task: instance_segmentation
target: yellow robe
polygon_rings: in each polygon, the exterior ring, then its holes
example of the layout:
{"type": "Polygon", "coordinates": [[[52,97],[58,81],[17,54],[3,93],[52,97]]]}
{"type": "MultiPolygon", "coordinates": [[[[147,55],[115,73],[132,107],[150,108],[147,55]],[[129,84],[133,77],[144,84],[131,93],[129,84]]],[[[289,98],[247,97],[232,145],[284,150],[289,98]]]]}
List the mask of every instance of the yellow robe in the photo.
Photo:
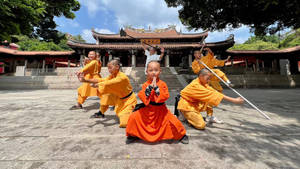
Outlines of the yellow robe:
{"type": "Polygon", "coordinates": [[[120,120],[120,127],[126,127],[128,119],[134,108],[137,102],[136,96],[135,93],[133,93],[129,78],[122,72],[118,72],[118,74],[114,78],[111,74],[110,76],[106,78],[102,78],[98,79],[98,90],[100,94],[100,96],[106,94],[112,94],[116,96],[114,101],[115,105],[115,111],[120,120]],[[128,96],[132,91],[132,93],[129,97],[125,98],[124,97],[128,96]]]}
{"type": "MultiPolygon", "coordinates": [[[[98,60],[92,60],[91,62],[84,66],[85,67],[81,69],[80,72],[83,72],[85,75],[85,79],[97,79],[101,77],[99,73],[101,70],[101,66],[98,60]]],[[[78,103],[83,104],[86,98],[92,96],[98,96],[99,94],[96,88],[91,87],[89,83],[84,83],[77,89],[78,93],[78,103]]]]}
{"type": "Polygon", "coordinates": [[[202,116],[201,116],[200,112],[205,111],[213,107],[210,106],[216,106],[220,103],[224,96],[222,93],[220,93],[212,88],[207,84],[203,85],[200,81],[199,78],[196,78],[188,85],[181,91],[181,97],[178,103],[177,109],[181,111],[190,124],[191,124],[196,128],[200,129],[204,129],[205,127],[205,123],[202,116]]]}
{"type": "MultiPolygon", "coordinates": [[[[220,77],[226,82],[228,79],[224,73],[218,69],[214,69],[214,67],[220,66],[223,67],[225,63],[225,61],[224,60],[220,60],[216,59],[212,53],[208,53],[208,54],[200,59],[200,61],[201,61],[205,64],[211,69],[220,77]]],[[[223,90],[222,86],[220,84],[220,80],[215,76],[213,76],[210,81],[209,84],[215,89],[220,92],[224,91],[223,90]]],[[[200,65],[196,59],[192,62],[192,68],[195,74],[198,74],[201,69],[205,68],[201,63],[200,65]]]]}

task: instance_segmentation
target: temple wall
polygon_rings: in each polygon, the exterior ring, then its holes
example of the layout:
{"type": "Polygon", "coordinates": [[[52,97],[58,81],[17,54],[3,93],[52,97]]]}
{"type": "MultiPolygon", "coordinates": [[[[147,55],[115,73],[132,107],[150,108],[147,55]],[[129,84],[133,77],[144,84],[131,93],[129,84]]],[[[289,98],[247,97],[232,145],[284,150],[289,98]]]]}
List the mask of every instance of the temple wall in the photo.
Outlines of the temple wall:
{"type": "MultiPolygon", "coordinates": [[[[234,88],[289,88],[300,87],[300,75],[289,75],[291,76],[276,75],[268,74],[270,75],[260,74],[246,74],[242,75],[227,75],[231,82],[235,85],[234,88]]],[[[186,79],[188,83],[197,77],[196,75],[183,75],[186,79]]],[[[221,81],[222,86],[226,89],[226,87],[221,81]]]]}
{"type": "MultiPolygon", "coordinates": [[[[63,75],[57,76],[58,75],[52,76],[0,76],[0,90],[4,90],[21,89],[21,90],[28,89],[73,89],[75,90],[81,85],[77,78],[73,75],[72,71],[68,71],[70,72],[63,75]]],[[[229,78],[235,86],[234,88],[289,88],[300,87],[300,75],[294,75],[288,76],[269,74],[270,75],[262,74],[246,74],[244,75],[228,75],[229,78]]],[[[139,84],[134,84],[134,81],[138,81],[135,79],[141,77],[145,77],[143,73],[143,68],[139,68],[141,73],[133,76],[134,72],[130,70],[134,68],[124,68],[124,72],[129,75],[133,85],[137,89],[140,87],[139,84]]],[[[174,83],[174,79],[170,79],[171,75],[163,75],[162,79],[166,80],[168,84],[173,85],[179,84],[179,82],[174,83]]],[[[195,78],[196,78],[196,75],[183,75],[185,80],[189,82],[195,78]]],[[[108,72],[104,71],[101,74],[105,77],[108,72]]],[[[138,82],[141,83],[146,80],[143,80],[138,82]]],[[[179,86],[175,86],[176,88],[179,86]]]]}

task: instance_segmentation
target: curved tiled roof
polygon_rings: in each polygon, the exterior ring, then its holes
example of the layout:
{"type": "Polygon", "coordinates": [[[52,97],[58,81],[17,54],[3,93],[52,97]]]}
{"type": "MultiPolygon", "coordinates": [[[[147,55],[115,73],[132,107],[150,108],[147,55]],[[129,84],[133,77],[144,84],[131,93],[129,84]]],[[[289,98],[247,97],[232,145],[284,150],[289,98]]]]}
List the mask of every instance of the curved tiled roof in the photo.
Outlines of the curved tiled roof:
{"type": "Polygon", "coordinates": [[[230,54],[273,54],[288,53],[295,52],[299,51],[300,53],[300,45],[298,46],[297,46],[289,48],[278,50],[227,50],[226,52],[230,54]]]}
{"type": "MultiPolygon", "coordinates": [[[[147,38],[154,38],[167,39],[180,38],[200,38],[205,37],[205,39],[208,35],[208,31],[207,31],[200,33],[195,33],[191,34],[181,33],[177,32],[176,29],[171,28],[167,28],[160,31],[155,32],[145,31],[137,31],[137,29],[134,29],[126,28],[124,31],[129,35],[133,37],[138,39],[147,38]]],[[[100,39],[131,39],[129,36],[123,37],[120,36],[120,34],[107,34],[96,32],[96,31],[92,29],[92,34],[95,39],[99,38],[100,39]]]]}
{"type": "Polygon", "coordinates": [[[56,56],[67,55],[71,55],[76,52],[72,51],[20,51],[16,50],[3,47],[0,47],[0,53],[4,53],[14,55],[24,55],[22,56],[29,55],[49,55],[56,56]]]}
{"type": "MultiPolygon", "coordinates": [[[[82,43],[71,40],[70,40],[66,43],[72,48],[81,48],[100,49],[141,49],[143,48],[141,44],[139,43],[106,43],[100,44],[82,43]]],[[[179,43],[163,43],[158,45],[159,47],[163,47],[167,49],[173,49],[192,48],[200,48],[202,45],[199,43],[190,43],[183,42],[179,43]]],[[[214,43],[206,43],[205,45],[208,47],[215,47],[228,45],[232,46],[234,44],[234,40],[233,39],[229,39],[227,40],[214,43]]]]}

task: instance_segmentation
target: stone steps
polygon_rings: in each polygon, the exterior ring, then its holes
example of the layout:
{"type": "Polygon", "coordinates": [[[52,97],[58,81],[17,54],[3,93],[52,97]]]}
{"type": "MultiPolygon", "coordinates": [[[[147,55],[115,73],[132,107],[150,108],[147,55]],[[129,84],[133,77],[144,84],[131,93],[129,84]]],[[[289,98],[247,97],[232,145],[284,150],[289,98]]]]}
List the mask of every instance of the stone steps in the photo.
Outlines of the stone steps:
{"type": "MultiPolygon", "coordinates": [[[[181,90],[183,87],[177,78],[177,76],[171,72],[169,68],[165,67],[162,67],[162,72],[160,75],[160,79],[161,79],[167,83],[169,90],[181,90]]],[[[144,72],[144,68],[142,67],[135,67],[137,68],[132,68],[130,76],[134,81],[134,85],[133,83],[134,88],[141,88],[141,86],[146,80],[146,76],[144,72]]]]}
{"type": "MultiPolygon", "coordinates": [[[[81,85],[74,73],[80,70],[80,68],[58,68],[53,72],[50,73],[55,75],[35,76],[0,76],[0,89],[76,89],[81,85]]],[[[130,81],[135,91],[139,91],[141,89],[141,85],[146,81],[146,77],[144,71],[144,67],[138,67],[134,68],[128,67],[123,67],[122,70],[130,79],[130,81]]],[[[174,73],[173,75],[169,68],[162,68],[162,72],[160,78],[168,84],[169,90],[179,90],[183,88],[181,84],[174,73]]],[[[101,76],[106,78],[109,74],[107,67],[103,67],[101,71],[101,76]]]]}

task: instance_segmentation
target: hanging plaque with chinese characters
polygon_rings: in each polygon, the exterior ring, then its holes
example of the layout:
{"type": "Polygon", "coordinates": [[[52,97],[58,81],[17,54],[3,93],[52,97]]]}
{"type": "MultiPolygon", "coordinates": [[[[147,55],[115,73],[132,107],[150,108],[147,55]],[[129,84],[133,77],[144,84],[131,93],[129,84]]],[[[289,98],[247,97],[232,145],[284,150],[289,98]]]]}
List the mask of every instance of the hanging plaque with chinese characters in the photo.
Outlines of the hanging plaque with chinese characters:
{"type": "Polygon", "coordinates": [[[141,42],[148,44],[160,44],[160,39],[141,39],[141,42]]]}

